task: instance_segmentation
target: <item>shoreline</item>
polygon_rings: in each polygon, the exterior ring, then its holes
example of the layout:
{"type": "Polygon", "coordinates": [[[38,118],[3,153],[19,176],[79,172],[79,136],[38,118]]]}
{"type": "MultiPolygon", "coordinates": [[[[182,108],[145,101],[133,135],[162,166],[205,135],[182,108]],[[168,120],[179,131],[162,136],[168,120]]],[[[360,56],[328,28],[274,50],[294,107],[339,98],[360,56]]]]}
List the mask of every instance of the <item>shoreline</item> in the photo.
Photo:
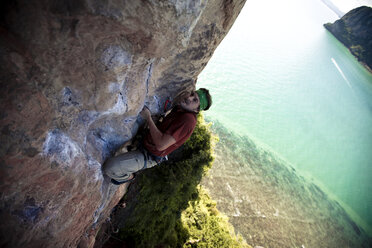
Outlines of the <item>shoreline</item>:
{"type": "Polygon", "coordinates": [[[372,68],[371,68],[364,62],[360,60],[359,59],[351,50],[351,49],[344,44],[342,44],[346,47],[347,47],[350,52],[357,60],[368,72],[372,74],[372,68]]]}
{"type": "Polygon", "coordinates": [[[347,48],[350,53],[357,61],[361,66],[365,68],[368,72],[372,74],[372,68],[369,67],[365,62],[360,60],[357,55],[355,55],[349,47],[340,40],[337,37],[333,32],[324,25],[324,28],[338,41],[346,48],[347,48]]]}

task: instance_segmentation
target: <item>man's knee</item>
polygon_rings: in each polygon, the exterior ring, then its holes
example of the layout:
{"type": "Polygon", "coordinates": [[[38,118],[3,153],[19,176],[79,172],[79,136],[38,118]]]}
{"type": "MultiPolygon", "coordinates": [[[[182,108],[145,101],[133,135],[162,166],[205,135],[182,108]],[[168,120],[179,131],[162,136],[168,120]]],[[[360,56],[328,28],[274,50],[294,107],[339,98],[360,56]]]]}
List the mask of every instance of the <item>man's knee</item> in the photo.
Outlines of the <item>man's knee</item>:
{"type": "Polygon", "coordinates": [[[115,157],[110,157],[112,158],[107,159],[103,165],[102,168],[103,173],[109,176],[113,174],[113,168],[115,167],[114,158],[115,157]]]}
{"type": "Polygon", "coordinates": [[[135,151],[131,152],[125,153],[115,157],[109,158],[104,164],[102,168],[102,169],[104,173],[105,174],[109,176],[121,174],[126,173],[132,173],[142,169],[144,166],[145,161],[144,159],[144,155],[139,151],[135,151]]]}

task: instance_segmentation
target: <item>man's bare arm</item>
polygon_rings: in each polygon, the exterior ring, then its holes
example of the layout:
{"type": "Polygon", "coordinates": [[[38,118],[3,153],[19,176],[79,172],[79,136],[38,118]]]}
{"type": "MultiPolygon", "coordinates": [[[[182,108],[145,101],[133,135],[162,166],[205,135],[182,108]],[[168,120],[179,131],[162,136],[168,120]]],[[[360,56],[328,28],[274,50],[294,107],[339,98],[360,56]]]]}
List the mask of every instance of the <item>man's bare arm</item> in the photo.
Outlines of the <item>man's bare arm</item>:
{"type": "Polygon", "coordinates": [[[171,135],[163,133],[157,128],[151,116],[149,109],[145,106],[141,112],[141,116],[147,121],[150,132],[150,134],[155,145],[157,150],[162,151],[166,149],[177,142],[176,141],[171,135]]]}

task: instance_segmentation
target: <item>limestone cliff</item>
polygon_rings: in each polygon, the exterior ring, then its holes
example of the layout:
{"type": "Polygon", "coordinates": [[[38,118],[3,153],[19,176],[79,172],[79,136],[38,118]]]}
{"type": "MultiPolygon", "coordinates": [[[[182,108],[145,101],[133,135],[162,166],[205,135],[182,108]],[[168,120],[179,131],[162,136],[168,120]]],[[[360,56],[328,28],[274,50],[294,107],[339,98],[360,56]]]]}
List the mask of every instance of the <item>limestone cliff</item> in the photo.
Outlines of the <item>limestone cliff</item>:
{"type": "Polygon", "coordinates": [[[180,89],[194,87],[196,78],[205,66],[218,45],[227,33],[244,4],[245,0],[163,0],[106,1],[90,0],[9,0],[1,2],[0,30],[1,89],[0,104],[1,108],[0,123],[1,136],[0,157],[0,247],[92,247],[97,229],[108,216],[112,208],[126,191],[126,186],[114,186],[102,175],[101,166],[121,145],[132,138],[141,122],[138,113],[146,103],[154,114],[160,112],[167,97],[173,97],[180,89]]]}
{"type": "Polygon", "coordinates": [[[327,29],[349,49],[353,55],[357,57],[357,59],[366,65],[371,72],[372,70],[372,7],[363,6],[352,10],[343,16],[343,17],[332,24],[328,23],[323,26],[327,29]]]}

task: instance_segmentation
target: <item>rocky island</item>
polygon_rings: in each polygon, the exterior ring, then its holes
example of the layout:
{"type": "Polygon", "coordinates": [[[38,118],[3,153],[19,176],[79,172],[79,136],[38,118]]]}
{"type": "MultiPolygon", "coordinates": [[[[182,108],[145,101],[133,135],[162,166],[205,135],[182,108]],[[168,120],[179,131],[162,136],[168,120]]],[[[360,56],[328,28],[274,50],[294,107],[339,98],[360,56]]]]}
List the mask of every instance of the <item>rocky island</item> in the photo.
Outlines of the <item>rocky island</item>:
{"type": "Polygon", "coordinates": [[[372,7],[363,6],[357,8],[350,11],[341,18],[332,24],[330,23],[324,24],[324,27],[328,30],[339,40],[343,43],[358,60],[365,65],[368,70],[372,72],[371,67],[372,69],[372,7]]]}

